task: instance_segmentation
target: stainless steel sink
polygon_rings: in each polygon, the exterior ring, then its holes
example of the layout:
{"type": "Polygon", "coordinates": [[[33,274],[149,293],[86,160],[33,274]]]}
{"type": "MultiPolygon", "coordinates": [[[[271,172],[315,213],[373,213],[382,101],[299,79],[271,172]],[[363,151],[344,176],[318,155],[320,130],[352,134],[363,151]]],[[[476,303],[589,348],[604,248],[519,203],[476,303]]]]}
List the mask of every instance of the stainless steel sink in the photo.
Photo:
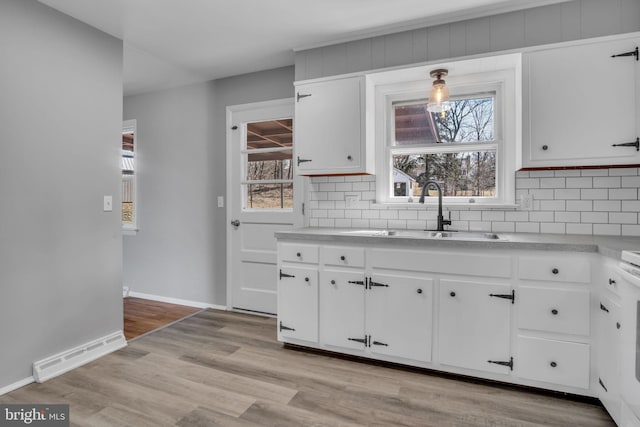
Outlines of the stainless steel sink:
{"type": "Polygon", "coordinates": [[[454,231],[402,230],[351,230],[347,231],[342,231],[341,234],[360,236],[373,236],[407,238],[434,239],[461,240],[499,240],[500,236],[496,233],[480,232],[454,231]]]}

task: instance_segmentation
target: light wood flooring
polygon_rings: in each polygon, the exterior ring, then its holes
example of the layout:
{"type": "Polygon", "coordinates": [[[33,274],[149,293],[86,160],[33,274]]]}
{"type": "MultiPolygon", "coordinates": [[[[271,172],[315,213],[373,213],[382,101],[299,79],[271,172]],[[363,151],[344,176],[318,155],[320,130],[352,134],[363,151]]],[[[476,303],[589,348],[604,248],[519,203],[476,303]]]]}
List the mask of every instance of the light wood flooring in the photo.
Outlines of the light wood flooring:
{"type": "Polygon", "coordinates": [[[222,311],[206,310],[196,315],[133,341],[124,349],[42,384],[33,384],[0,397],[0,403],[70,403],[71,424],[75,426],[320,426],[557,426],[569,427],[614,426],[602,406],[574,401],[506,386],[447,378],[440,375],[376,365],[284,348],[276,339],[276,319],[222,311]]]}
{"type": "Polygon", "coordinates": [[[127,340],[134,338],[166,325],[170,323],[196,313],[202,309],[185,306],[131,297],[123,298],[124,326],[124,333],[127,340]]]}

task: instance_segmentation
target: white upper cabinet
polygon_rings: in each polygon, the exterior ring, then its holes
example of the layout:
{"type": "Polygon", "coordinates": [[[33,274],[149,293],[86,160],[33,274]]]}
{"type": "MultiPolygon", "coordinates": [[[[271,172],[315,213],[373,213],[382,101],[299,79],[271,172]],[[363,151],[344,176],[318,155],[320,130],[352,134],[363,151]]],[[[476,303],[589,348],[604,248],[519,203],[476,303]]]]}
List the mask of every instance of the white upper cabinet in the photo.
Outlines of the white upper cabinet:
{"type": "Polygon", "coordinates": [[[639,128],[640,118],[640,65],[635,56],[611,57],[633,51],[640,45],[640,37],[636,33],[633,37],[593,40],[575,45],[563,46],[530,52],[524,56],[524,92],[523,167],[536,167],[610,165],[640,163],[640,152],[633,146],[614,147],[613,144],[635,143],[640,134],[639,128]]]}
{"type": "Polygon", "coordinates": [[[364,78],[360,76],[296,84],[295,123],[294,129],[295,141],[295,159],[297,175],[324,175],[373,173],[373,152],[367,153],[366,146],[365,119],[365,101],[364,78]]]}

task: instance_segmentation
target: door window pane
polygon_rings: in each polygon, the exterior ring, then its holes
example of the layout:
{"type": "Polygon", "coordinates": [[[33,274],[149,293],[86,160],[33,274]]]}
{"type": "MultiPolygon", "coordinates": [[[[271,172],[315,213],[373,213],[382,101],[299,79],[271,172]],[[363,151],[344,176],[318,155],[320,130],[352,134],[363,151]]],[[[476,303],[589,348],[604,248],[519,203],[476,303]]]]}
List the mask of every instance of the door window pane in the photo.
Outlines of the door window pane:
{"type": "Polygon", "coordinates": [[[277,184],[245,184],[246,199],[245,206],[250,209],[282,209],[286,208],[291,209],[293,206],[293,183],[281,183],[277,184]]]}

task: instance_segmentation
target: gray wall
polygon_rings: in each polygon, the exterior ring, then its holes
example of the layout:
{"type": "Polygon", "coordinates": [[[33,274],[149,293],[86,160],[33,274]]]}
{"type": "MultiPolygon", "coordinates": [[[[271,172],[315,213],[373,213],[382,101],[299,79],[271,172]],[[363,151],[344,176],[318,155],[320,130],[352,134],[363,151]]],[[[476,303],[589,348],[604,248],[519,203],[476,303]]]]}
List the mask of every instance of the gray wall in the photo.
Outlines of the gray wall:
{"type": "Polygon", "coordinates": [[[124,282],[132,291],[217,305],[226,305],[226,208],[217,208],[217,196],[226,196],[226,106],[231,105],[293,97],[293,67],[286,67],[146,94],[124,97],[124,119],[137,119],[138,133],[138,226],[140,230],[136,236],[124,236],[124,282]]]}
{"type": "Polygon", "coordinates": [[[640,0],[575,0],[568,2],[414,30],[297,52],[295,56],[295,79],[301,80],[368,70],[498,51],[606,35],[640,31],[640,0]]]}
{"type": "Polygon", "coordinates": [[[122,329],[122,306],[121,291],[122,257],[121,221],[119,211],[102,212],[102,195],[114,195],[114,206],[119,206],[120,176],[119,166],[122,112],[122,42],[32,0],[1,0],[0,6],[0,201],[0,388],[32,375],[32,362],[122,329]]]}

